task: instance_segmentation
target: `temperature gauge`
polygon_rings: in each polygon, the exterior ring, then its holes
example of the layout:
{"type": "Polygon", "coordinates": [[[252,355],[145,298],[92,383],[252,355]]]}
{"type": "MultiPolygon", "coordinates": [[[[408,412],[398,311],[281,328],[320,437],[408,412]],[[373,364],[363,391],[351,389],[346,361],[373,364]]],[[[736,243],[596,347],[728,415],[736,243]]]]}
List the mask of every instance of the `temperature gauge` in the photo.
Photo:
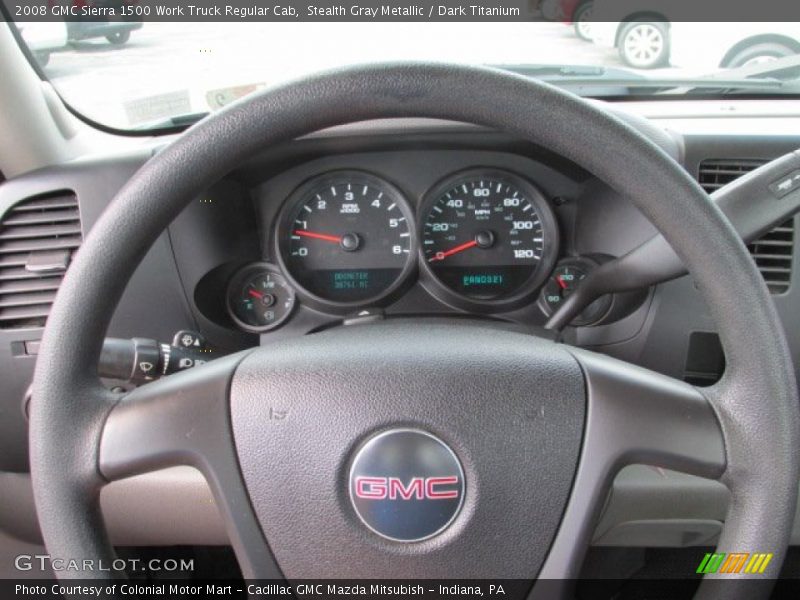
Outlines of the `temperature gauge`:
{"type": "MultiPolygon", "coordinates": [[[[539,304],[543,311],[549,316],[555,313],[561,305],[597,265],[588,259],[582,258],[564,260],[557,265],[540,294],[539,304]]],[[[606,316],[612,305],[612,296],[608,295],[599,298],[591,304],[577,317],[570,323],[574,326],[586,326],[596,323],[606,316]]]]}
{"type": "Polygon", "coordinates": [[[291,314],[295,301],[294,291],[275,266],[265,263],[257,263],[246,266],[235,274],[228,285],[227,304],[229,314],[235,323],[243,330],[256,333],[264,332],[280,326],[291,314]]]}

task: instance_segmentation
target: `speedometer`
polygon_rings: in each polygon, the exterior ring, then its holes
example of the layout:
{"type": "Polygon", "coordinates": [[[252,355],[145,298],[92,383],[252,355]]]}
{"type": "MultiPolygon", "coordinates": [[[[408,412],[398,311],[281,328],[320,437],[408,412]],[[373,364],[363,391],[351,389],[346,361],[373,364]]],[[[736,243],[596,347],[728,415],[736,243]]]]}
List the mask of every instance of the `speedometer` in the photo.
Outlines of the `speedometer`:
{"type": "Polygon", "coordinates": [[[276,235],[280,264],[306,303],[348,310],[363,306],[379,304],[401,286],[415,267],[415,236],[412,212],[400,191],[385,180],[359,171],[338,171],[315,178],[302,186],[290,196],[278,221],[279,225],[276,235]]]}
{"type": "Polygon", "coordinates": [[[525,302],[545,280],[554,263],[558,248],[557,229],[553,213],[541,192],[519,176],[507,172],[478,169],[461,173],[448,179],[434,189],[425,201],[420,226],[422,263],[437,288],[452,303],[470,308],[512,309],[525,302]]]}

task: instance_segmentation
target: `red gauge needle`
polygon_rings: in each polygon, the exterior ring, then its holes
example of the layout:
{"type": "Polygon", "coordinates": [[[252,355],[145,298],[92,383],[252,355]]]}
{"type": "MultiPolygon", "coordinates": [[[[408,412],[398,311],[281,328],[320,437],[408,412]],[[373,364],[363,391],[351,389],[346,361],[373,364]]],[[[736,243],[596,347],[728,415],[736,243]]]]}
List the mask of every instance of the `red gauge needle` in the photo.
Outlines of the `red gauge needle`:
{"type": "Polygon", "coordinates": [[[295,230],[294,235],[316,239],[333,243],[341,243],[342,237],[312,232],[305,230],[295,230]]]}
{"type": "Polygon", "coordinates": [[[564,281],[560,275],[559,275],[555,277],[555,279],[557,283],[561,288],[561,289],[566,290],[568,286],[567,285],[564,281]]]}
{"type": "Polygon", "coordinates": [[[248,294],[252,297],[259,299],[263,299],[265,295],[253,289],[249,289],[251,290],[248,290],[248,294]]]}
{"type": "Polygon", "coordinates": [[[443,252],[437,252],[434,257],[430,258],[429,262],[439,261],[444,259],[447,257],[466,250],[470,248],[475,247],[478,245],[476,240],[472,240],[470,241],[455,247],[443,252]]]}

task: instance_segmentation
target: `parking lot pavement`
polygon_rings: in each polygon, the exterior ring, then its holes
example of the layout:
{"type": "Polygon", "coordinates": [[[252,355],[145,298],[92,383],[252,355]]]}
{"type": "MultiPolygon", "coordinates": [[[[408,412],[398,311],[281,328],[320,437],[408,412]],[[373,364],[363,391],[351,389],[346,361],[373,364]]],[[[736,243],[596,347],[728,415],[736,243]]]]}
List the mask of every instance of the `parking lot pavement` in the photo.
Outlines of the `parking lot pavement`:
{"type": "Polygon", "coordinates": [[[204,24],[178,23],[145,23],[124,46],[113,46],[104,39],[80,42],[53,55],[44,71],[69,103],[99,122],[123,128],[160,117],[169,110],[206,111],[214,101],[209,91],[241,85],[275,83],[318,70],[341,65],[387,60],[431,60],[491,64],[580,64],[620,66],[616,52],[579,40],[567,24],[538,22],[534,23],[236,23],[204,24]]]}

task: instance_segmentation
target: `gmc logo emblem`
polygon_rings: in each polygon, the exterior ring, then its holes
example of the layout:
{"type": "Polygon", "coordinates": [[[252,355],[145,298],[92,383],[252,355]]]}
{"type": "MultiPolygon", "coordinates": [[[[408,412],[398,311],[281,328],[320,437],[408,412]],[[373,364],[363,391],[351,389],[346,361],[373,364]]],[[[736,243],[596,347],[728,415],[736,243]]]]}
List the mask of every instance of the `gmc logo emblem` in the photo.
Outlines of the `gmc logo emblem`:
{"type": "Polygon", "coordinates": [[[355,495],[360,499],[381,500],[385,499],[396,500],[426,499],[435,500],[441,500],[458,498],[460,492],[456,489],[441,489],[441,488],[458,484],[459,478],[454,476],[442,477],[431,477],[427,478],[415,477],[410,480],[406,486],[401,479],[396,477],[374,477],[360,476],[355,478],[355,495]]]}
{"type": "Polygon", "coordinates": [[[460,461],[451,448],[438,438],[423,430],[398,428],[375,434],[358,449],[351,465],[348,480],[348,494],[355,513],[364,525],[377,535],[398,542],[415,542],[430,538],[447,528],[459,513],[466,494],[465,477],[460,461]],[[382,476],[376,474],[391,474],[394,476],[382,476]]]}

